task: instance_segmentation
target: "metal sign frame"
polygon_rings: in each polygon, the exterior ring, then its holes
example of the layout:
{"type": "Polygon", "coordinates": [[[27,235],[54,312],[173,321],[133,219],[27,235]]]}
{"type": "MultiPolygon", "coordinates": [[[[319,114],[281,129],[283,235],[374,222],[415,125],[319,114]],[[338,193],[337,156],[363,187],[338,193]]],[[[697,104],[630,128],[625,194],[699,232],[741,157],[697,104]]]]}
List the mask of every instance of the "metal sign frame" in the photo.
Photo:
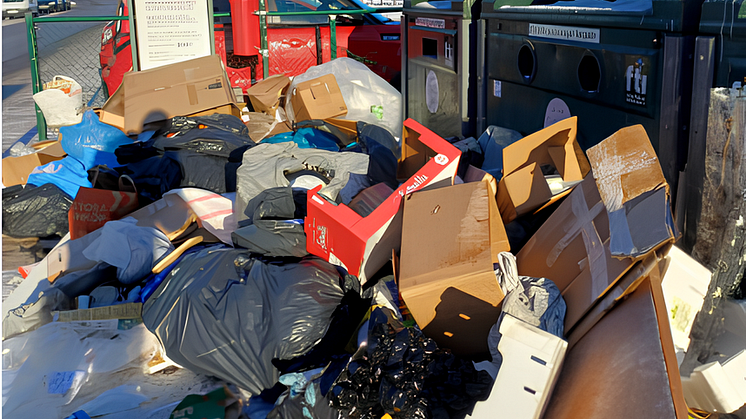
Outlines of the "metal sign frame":
{"type": "Polygon", "coordinates": [[[139,71],[213,54],[215,54],[213,0],[127,0],[129,15],[133,71],[139,71]],[[156,55],[161,54],[169,59],[154,60],[147,58],[152,52],[156,55]],[[140,35],[151,34],[154,39],[149,39],[145,42],[141,42],[140,35]],[[170,27],[162,18],[167,15],[171,20],[170,27]],[[153,40],[159,38],[157,42],[153,40]]]}

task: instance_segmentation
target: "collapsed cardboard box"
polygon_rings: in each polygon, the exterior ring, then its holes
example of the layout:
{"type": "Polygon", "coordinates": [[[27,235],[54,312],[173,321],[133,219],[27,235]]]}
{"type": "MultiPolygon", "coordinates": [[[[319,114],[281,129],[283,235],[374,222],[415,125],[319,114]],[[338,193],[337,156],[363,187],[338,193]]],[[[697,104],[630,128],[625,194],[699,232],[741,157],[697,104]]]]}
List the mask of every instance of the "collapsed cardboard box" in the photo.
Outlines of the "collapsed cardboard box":
{"type": "Polygon", "coordinates": [[[7,157],[2,159],[2,182],[4,186],[21,185],[25,185],[31,172],[37,167],[64,158],[66,154],[59,141],[51,140],[30,144],[36,151],[35,153],[17,157],[7,157]]]}
{"type": "Polygon", "coordinates": [[[99,113],[99,117],[102,122],[118,127],[128,135],[142,133],[144,125],[178,116],[197,116],[218,113],[231,114],[240,118],[240,110],[234,93],[219,56],[213,55],[142,71],[126,73],[120,86],[107,101],[99,113]]]}
{"type": "Polygon", "coordinates": [[[281,100],[290,84],[290,79],[283,74],[279,74],[267,78],[258,82],[245,91],[255,112],[260,112],[265,113],[274,117],[278,108],[281,104],[281,100]]]}
{"type": "Polygon", "coordinates": [[[503,176],[498,186],[497,200],[500,211],[506,224],[518,217],[555,202],[570,192],[570,188],[573,184],[582,180],[589,172],[590,166],[577,141],[577,117],[572,117],[556,123],[503,148],[503,176]],[[557,173],[550,177],[545,177],[545,171],[557,173]]]}
{"type": "Polygon", "coordinates": [[[65,311],[59,311],[54,316],[55,320],[63,322],[80,321],[114,320],[129,319],[142,319],[142,303],[125,303],[115,305],[65,311]]]}
{"type": "Polygon", "coordinates": [[[347,109],[343,96],[333,74],[328,74],[314,79],[299,83],[292,91],[290,97],[290,101],[294,114],[294,120],[291,122],[299,122],[314,119],[323,119],[346,115],[347,109]]]}
{"type": "Polygon", "coordinates": [[[661,289],[659,269],[653,269],[640,283],[638,287],[606,314],[567,352],[562,370],[546,410],[544,417],[556,419],[597,418],[669,418],[686,419],[688,415],[672,341],[666,308],[661,289]]]}
{"type": "Polygon", "coordinates": [[[488,353],[487,339],[491,328],[498,320],[504,295],[497,281],[493,266],[498,260],[497,255],[503,251],[509,251],[508,239],[494,197],[495,191],[486,181],[481,181],[413,193],[406,198],[403,205],[403,223],[401,239],[401,251],[397,274],[400,294],[420,328],[441,347],[451,349],[455,354],[476,355],[488,353]]]}
{"type": "Polygon", "coordinates": [[[404,196],[418,190],[438,184],[452,185],[459,164],[461,152],[446,141],[412,119],[407,119],[404,123],[404,129],[402,142],[403,154],[399,167],[407,167],[413,174],[392,194],[385,199],[370,215],[363,217],[345,205],[331,202],[319,194],[320,186],[309,191],[307,201],[307,216],[305,220],[304,229],[307,236],[307,248],[308,252],[340,266],[344,266],[350,274],[357,275],[363,284],[386,263],[390,260],[392,249],[399,250],[401,235],[401,203],[404,196]]]}
{"type": "Polygon", "coordinates": [[[607,152],[594,154],[593,167],[601,173],[601,180],[594,179],[595,173],[586,177],[538,230],[516,256],[519,275],[550,278],[558,286],[567,304],[565,323],[566,334],[587,313],[597,299],[602,296],[646,254],[674,241],[675,237],[666,188],[661,184],[662,172],[656,160],[650,160],[649,156],[655,154],[647,136],[641,126],[622,129],[598,145],[607,152]],[[647,252],[630,251],[629,257],[615,258],[610,247],[616,234],[623,238],[634,237],[635,243],[643,243],[647,252]],[[617,230],[610,230],[612,213],[607,208],[599,190],[599,182],[605,186],[607,201],[616,200],[623,209],[615,213],[621,219],[616,221],[617,230]],[[634,206],[629,214],[621,203],[633,200],[644,205],[636,206],[659,216],[651,215],[650,220],[638,221],[644,214],[637,214],[634,206]],[[637,194],[628,194],[626,179],[635,179],[634,188],[637,194]],[[612,152],[620,141],[626,144],[618,155],[612,152]],[[638,149],[640,153],[631,154],[623,152],[628,148],[638,149]],[[610,173],[611,167],[620,169],[610,173]],[[609,185],[620,185],[616,190],[609,185]]]}

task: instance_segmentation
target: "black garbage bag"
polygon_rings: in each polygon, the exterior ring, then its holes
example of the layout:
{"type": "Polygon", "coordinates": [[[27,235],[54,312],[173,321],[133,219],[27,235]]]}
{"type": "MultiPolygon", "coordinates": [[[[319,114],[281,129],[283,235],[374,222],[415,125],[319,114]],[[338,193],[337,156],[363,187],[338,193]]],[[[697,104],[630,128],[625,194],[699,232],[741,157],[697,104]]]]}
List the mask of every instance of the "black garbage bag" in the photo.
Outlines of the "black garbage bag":
{"type": "Polygon", "coordinates": [[[167,356],[179,364],[196,372],[216,376],[240,387],[255,395],[275,385],[281,375],[272,365],[272,358],[291,359],[308,352],[324,335],[329,325],[331,315],[343,297],[340,274],[334,266],[316,258],[306,258],[297,263],[267,263],[249,257],[249,253],[243,250],[211,246],[183,258],[164,280],[143,306],[143,321],[147,328],[158,336],[166,351],[167,356]]]}
{"type": "Polygon", "coordinates": [[[301,220],[305,217],[306,195],[306,190],[294,190],[288,186],[266,189],[249,202],[244,214],[249,218],[239,223],[239,228],[231,234],[234,245],[248,249],[252,253],[273,257],[302,257],[308,255],[306,248],[306,238],[301,220]]]}
{"type": "Polygon", "coordinates": [[[28,185],[21,189],[14,187],[4,189],[2,193],[2,233],[12,237],[33,237],[64,236],[69,230],[68,213],[72,203],[72,199],[58,187],[52,184],[45,184],[38,187],[28,185]]]}
{"type": "Polygon", "coordinates": [[[178,150],[183,149],[203,154],[226,158],[240,163],[243,153],[249,148],[256,144],[249,136],[249,130],[240,118],[232,115],[220,114],[214,114],[205,116],[193,117],[178,116],[171,119],[170,129],[153,139],[153,147],[161,151],[172,149],[178,150]]]}
{"type": "Polygon", "coordinates": [[[471,361],[456,356],[445,350],[440,350],[432,339],[425,337],[418,328],[405,328],[390,309],[379,307],[372,312],[370,320],[367,345],[362,347],[351,359],[327,395],[333,407],[343,410],[350,418],[380,419],[385,413],[394,418],[462,418],[472,410],[475,403],[488,398],[493,382],[487,371],[477,371],[471,361]]]}

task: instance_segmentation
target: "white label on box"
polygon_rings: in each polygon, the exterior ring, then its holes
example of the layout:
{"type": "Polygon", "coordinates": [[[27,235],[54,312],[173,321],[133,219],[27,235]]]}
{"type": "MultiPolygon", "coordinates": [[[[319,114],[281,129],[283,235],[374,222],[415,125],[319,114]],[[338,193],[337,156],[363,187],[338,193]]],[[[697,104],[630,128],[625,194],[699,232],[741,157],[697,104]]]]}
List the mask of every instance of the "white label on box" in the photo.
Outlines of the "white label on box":
{"type": "Polygon", "coordinates": [[[496,97],[501,97],[501,81],[495,80],[494,79],[493,88],[493,95],[496,97]]]}
{"type": "Polygon", "coordinates": [[[574,41],[592,43],[600,43],[600,29],[567,26],[547,25],[529,23],[528,35],[536,37],[553,39],[574,41]]]}
{"type": "Polygon", "coordinates": [[[415,20],[415,25],[425,27],[437,29],[445,29],[445,20],[443,19],[428,18],[422,17],[417,17],[415,20]]]}

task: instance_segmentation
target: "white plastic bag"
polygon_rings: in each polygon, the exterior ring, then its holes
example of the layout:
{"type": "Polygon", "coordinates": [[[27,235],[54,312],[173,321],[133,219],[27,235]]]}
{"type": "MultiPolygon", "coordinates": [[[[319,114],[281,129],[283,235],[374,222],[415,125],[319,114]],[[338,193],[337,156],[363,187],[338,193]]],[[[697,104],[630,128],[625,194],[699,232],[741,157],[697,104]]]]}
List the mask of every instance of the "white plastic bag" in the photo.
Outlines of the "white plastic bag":
{"type": "Polygon", "coordinates": [[[34,100],[41,110],[45,118],[47,125],[51,127],[56,127],[79,124],[82,119],[82,112],[78,112],[83,108],[83,98],[81,86],[73,79],[63,76],[57,75],[50,83],[45,83],[43,91],[33,95],[34,100]]]}
{"type": "Polygon", "coordinates": [[[327,63],[309,68],[306,72],[294,78],[288,90],[285,109],[289,120],[294,121],[295,115],[290,101],[292,93],[299,83],[317,78],[327,74],[333,74],[341,91],[348,110],[346,115],[338,118],[356,121],[362,121],[387,128],[399,142],[401,137],[402,127],[402,102],[401,93],[363,64],[350,58],[343,57],[333,60],[327,63]]]}

